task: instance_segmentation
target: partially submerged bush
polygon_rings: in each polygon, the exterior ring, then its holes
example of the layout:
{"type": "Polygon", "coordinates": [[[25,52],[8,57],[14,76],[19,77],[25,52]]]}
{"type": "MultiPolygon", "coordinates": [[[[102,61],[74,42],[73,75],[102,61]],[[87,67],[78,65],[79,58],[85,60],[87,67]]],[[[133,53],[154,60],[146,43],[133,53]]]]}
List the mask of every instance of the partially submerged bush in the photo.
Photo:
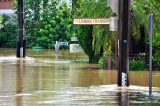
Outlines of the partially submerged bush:
{"type": "Polygon", "coordinates": [[[130,59],[129,66],[130,70],[145,70],[146,69],[146,65],[144,60],[138,59],[137,60],[133,59],[131,61],[130,59]]]}

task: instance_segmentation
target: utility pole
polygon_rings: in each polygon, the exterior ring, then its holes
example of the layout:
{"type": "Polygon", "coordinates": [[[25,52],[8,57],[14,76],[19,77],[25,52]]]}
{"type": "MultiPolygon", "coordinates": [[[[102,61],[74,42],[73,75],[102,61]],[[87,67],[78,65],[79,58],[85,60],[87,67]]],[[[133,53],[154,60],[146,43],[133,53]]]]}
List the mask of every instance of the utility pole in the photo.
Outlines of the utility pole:
{"type": "Polygon", "coordinates": [[[18,0],[18,34],[17,49],[16,56],[20,58],[24,58],[25,56],[25,48],[26,42],[24,34],[24,28],[25,30],[24,25],[24,0],[18,0]]]}
{"type": "Polygon", "coordinates": [[[118,86],[129,86],[129,73],[128,75],[129,69],[129,48],[130,40],[129,42],[130,36],[130,0],[119,0],[119,61],[118,78],[118,86]]]}

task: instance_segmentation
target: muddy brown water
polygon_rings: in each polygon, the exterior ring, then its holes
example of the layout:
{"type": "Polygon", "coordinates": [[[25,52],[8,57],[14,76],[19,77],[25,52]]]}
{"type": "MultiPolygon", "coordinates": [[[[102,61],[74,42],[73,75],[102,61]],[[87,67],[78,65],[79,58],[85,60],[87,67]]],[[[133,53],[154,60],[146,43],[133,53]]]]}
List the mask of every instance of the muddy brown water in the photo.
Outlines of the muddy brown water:
{"type": "Polygon", "coordinates": [[[15,53],[15,49],[2,49],[1,47],[0,52],[0,106],[141,106],[145,105],[150,106],[160,106],[160,72],[153,72],[153,95],[151,99],[149,99],[148,89],[148,79],[149,75],[148,71],[130,71],[130,87],[117,87],[117,70],[105,70],[100,68],[98,64],[88,64],[88,60],[86,54],[70,54],[67,50],[63,51],[62,50],[58,53],[55,53],[54,50],[48,50],[36,51],[29,49],[27,51],[27,55],[25,59],[20,59],[16,58],[15,53]]]}

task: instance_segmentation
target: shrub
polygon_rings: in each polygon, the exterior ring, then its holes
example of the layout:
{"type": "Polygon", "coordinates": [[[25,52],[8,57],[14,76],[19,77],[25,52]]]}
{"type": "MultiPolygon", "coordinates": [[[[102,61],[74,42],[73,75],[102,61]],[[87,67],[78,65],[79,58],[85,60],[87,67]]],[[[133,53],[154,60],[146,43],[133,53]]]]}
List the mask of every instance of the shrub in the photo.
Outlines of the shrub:
{"type": "Polygon", "coordinates": [[[130,70],[145,70],[146,69],[146,65],[144,60],[140,59],[134,60],[136,59],[132,59],[131,61],[130,59],[129,66],[130,70]]]}

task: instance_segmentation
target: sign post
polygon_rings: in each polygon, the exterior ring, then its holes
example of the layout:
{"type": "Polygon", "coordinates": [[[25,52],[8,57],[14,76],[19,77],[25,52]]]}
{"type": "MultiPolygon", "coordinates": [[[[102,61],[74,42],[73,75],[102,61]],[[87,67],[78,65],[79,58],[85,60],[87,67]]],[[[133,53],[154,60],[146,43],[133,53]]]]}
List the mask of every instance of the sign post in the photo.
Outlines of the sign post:
{"type": "Polygon", "coordinates": [[[69,47],[70,53],[82,53],[83,51],[83,50],[79,44],[78,42],[78,38],[76,37],[71,37],[71,42],[70,40],[69,47]]]}
{"type": "Polygon", "coordinates": [[[152,39],[153,25],[153,14],[150,14],[149,17],[149,36],[150,40],[148,41],[150,41],[149,54],[149,95],[151,98],[152,94],[152,39]]]}

